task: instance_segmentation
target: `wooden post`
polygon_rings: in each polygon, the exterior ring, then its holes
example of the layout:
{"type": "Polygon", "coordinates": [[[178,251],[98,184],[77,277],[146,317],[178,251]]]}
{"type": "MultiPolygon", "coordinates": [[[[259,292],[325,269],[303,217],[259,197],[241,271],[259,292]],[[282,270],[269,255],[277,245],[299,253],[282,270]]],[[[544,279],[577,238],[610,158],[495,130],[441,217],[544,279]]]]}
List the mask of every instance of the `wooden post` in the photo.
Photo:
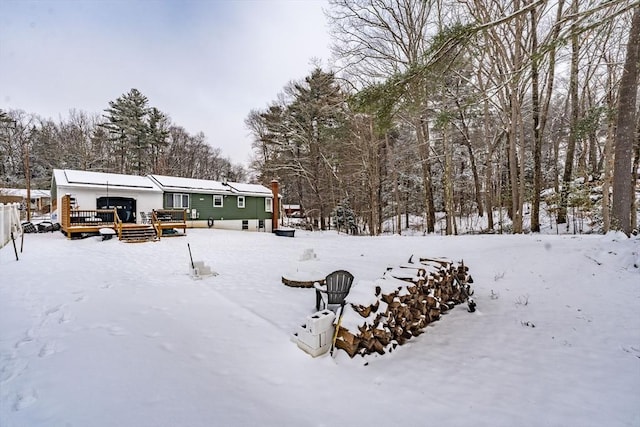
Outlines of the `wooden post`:
{"type": "Polygon", "coordinates": [[[279,184],[277,180],[271,180],[271,189],[273,194],[272,211],[272,232],[278,229],[279,205],[279,184]]]}
{"type": "Polygon", "coordinates": [[[67,194],[62,197],[60,211],[60,222],[63,229],[66,233],[68,238],[71,238],[70,225],[70,212],[71,208],[70,203],[70,196],[71,195],[67,194]]]}

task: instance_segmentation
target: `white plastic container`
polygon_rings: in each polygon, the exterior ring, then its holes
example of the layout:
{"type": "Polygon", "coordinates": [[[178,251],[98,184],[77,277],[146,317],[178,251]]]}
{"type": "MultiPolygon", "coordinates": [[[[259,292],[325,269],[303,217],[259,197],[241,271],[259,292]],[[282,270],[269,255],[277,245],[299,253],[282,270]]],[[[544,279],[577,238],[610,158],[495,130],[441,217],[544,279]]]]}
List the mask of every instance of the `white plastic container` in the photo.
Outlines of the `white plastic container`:
{"type": "Polygon", "coordinates": [[[325,332],[331,328],[334,322],[335,317],[335,313],[331,310],[325,309],[326,310],[319,311],[309,316],[307,316],[306,323],[309,329],[312,334],[319,334],[325,332]]]}

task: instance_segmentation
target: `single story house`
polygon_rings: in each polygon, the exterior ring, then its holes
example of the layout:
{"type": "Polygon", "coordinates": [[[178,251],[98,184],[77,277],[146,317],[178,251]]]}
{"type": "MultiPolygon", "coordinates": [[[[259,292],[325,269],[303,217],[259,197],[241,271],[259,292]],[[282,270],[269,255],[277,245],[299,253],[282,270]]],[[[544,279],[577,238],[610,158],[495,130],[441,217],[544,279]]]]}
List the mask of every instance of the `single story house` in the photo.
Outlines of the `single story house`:
{"type": "Polygon", "coordinates": [[[63,196],[70,194],[72,209],[117,209],[119,217],[126,223],[144,223],[145,215],[153,210],[172,209],[185,209],[187,216],[187,227],[221,228],[272,232],[275,214],[274,211],[274,194],[279,198],[276,182],[273,190],[259,184],[248,184],[156,175],[140,176],[70,170],[54,169],[51,186],[52,210],[52,223],[60,222],[60,208],[63,196]]]}
{"type": "Polygon", "coordinates": [[[187,226],[192,227],[202,227],[260,231],[272,231],[273,203],[273,191],[265,186],[254,184],[248,184],[156,175],[149,176],[164,193],[163,208],[168,209],[182,208],[187,209],[187,226]]]}

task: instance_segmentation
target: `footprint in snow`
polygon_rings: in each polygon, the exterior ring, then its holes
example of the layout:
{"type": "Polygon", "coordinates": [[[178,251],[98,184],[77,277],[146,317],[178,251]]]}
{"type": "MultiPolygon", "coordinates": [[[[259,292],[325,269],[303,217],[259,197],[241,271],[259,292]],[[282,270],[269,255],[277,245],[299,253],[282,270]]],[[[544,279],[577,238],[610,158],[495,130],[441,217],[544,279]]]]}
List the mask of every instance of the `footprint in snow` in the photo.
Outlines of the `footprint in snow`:
{"type": "Polygon", "coordinates": [[[25,336],[22,339],[15,343],[14,348],[18,348],[23,345],[32,342],[34,339],[34,333],[33,329],[30,329],[25,332],[25,336]]]}
{"type": "Polygon", "coordinates": [[[11,356],[7,357],[3,357],[0,361],[0,384],[6,383],[10,381],[18,376],[27,368],[28,364],[25,360],[16,359],[15,357],[11,356]]]}
{"type": "Polygon", "coordinates": [[[621,347],[623,351],[624,351],[635,356],[635,357],[640,358],[640,346],[636,346],[630,345],[632,346],[623,346],[621,347]]]}
{"type": "Polygon", "coordinates": [[[63,305],[58,305],[56,306],[55,306],[46,310],[44,314],[47,316],[49,316],[52,314],[56,313],[61,310],[62,306],[63,305]]]}
{"type": "Polygon", "coordinates": [[[71,320],[71,316],[67,313],[65,312],[64,311],[58,320],[59,325],[60,324],[69,322],[71,320]]]}
{"type": "Polygon", "coordinates": [[[26,408],[30,406],[36,402],[38,397],[36,390],[32,389],[31,390],[25,391],[17,394],[12,407],[13,411],[19,411],[26,408]]]}
{"type": "Polygon", "coordinates": [[[57,347],[55,342],[47,342],[40,350],[38,354],[38,357],[43,358],[45,358],[57,352],[55,347],[57,347]]]}

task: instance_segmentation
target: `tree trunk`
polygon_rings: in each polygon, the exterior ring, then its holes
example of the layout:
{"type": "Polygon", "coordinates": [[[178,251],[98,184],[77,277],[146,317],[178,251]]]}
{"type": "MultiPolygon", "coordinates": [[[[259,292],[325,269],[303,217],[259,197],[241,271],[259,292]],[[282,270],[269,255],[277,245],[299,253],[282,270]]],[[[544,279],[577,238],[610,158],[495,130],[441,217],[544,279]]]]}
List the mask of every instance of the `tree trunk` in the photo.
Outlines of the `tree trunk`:
{"type": "MultiPolygon", "coordinates": [[[[640,176],[640,174],[636,171],[640,170],[640,111],[637,115],[638,127],[637,125],[636,136],[634,154],[634,158],[632,172],[632,183],[636,183],[640,176]]],[[[635,192],[635,186],[632,190],[632,198],[631,219],[631,230],[638,231],[637,217],[636,213],[638,212],[638,201],[633,195],[635,192]]]]}
{"type": "Polygon", "coordinates": [[[558,224],[567,223],[567,230],[570,228],[567,220],[567,212],[568,200],[573,172],[573,167],[577,137],[577,127],[579,116],[578,91],[579,44],[577,28],[575,21],[578,16],[578,0],[573,0],[572,5],[572,13],[575,17],[571,30],[571,44],[572,48],[571,65],[569,89],[569,95],[571,103],[571,114],[570,129],[566,154],[562,184],[560,196],[560,203],[557,221],[558,224]]]}
{"type": "Polygon", "coordinates": [[[423,182],[425,198],[425,205],[427,220],[427,233],[433,233],[435,230],[435,208],[432,185],[431,174],[431,166],[429,152],[429,137],[428,124],[425,117],[421,117],[416,127],[416,131],[418,143],[418,147],[423,175],[423,182]]]}
{"type": "MultiPolygon", "coordinates": [[[[522,206],[524,194],[521,193],[521,185],[520,181],[524,179],[520,174],[517,152],[518,142],[522,133],[522,120],[519,108],[520,99],[519,94],[519,88],[520,78],[513,77],[509,84],[510,120],[509,143],[509,167],[511,190],[511,215],[513,226],[512,233],[522,233],[523,229],[522,206]]],[[[514,22],[515,26],[515,42],[512,66],[512,72],[517,76],[522,66],[522,41],[523,25],[521,17],[516,17],[514,22]]],[[[514,10],[520,10],[520,1],[516,0],[513,3],[514,10]]],[[[524,145],[524,140],[519,142],[524,145]]],[[[524,158],[520,160],[524,162],[524,158]]]]}
{"type": "Polygon", "coordinates": [[[542,149],[542,132],[540,128],[540,111],[539,88],[538,52],[537,29],[537,13],[536,9],[532,9],[530,13],[531,18],[532,38],[532,51],[531,68],[532,90],[531,90],[533,137],[533,157],[534,167],[531,221],[531,232],[540,232],[540,223],[539,216],[542,175],[541,155],[542,149]]]}
{"type": "Polygon", "coordinates": [[[631,218],[635,183],[631,179],[636,175],[631,173],[632,156],[636,123],[635,115],[638,84],[638,63],[640,52],[640,7],[636,7],[633,14],[632,25],[629,32],[625,65],[620,84],[618,102],[618,112],[615,139],[615,152],[613,180],[612,228],[623,232],[629,236],[631,232],[631,218]]]}
{"type": "Polygon", "coordinates": [[[607,133],[607,139],[605,144],[603,156],[604,158],[604,178],[603,183],[602,206],[603,226],[603,230],[606,234],[610,230],[611,218],[611,197],[610,192],[612,184],[613,156],[614,125],[610,120],[607,133]]]}
{"type": "MultiPolygon", "coordinates": [[[[603,191],[602,204],[603,230],[605,234],[610,230],[611,218],[611,192],[612,182],[613,160],[613,148],[615,132],[615,118],[610,114],[607,123],[607,133],[606,140],[603,152],[603,161],[604,165],[603,170],[603,191]]],[[[608,67],[607,80],[606,107],[611,111],[615,110],[615,99],[613,66],[612,61],[608,60],[608,67]]]]}
{"type": "Polygon", "coordinates": [[[470,132],[468,124],[464,116],[459,100],[456,100],[456,104],[460,113],[460,120],[462,128],[461,131],[463,138],[462,144],[467,147],[474,183],[474,196],[480,218],[484,215],[484,211],[481,190],[481,185],[476,163],[476,160],[473,148],[471,142],[470,132]]]}
{"type": "Polygon", "coordinates": [[[453,181],[451,144],[450,144],[448,132],[449,124],[445,124],[442,132],[444,157],[444,172],[443,176],[444,186],[444,200],[446,224],[446,235],[450,235],[454,234],[455,210],[453,196],[453,181]]]}
{"type": "MultiPolygon", "coordinates": [[[[487,216],[487,226],[488,230],[494,230],[493,211],[493,164],[492,160],[493,154],[493,145],[489,136],[490,122],[490,116],[489,101],[486,95],[483,102],[483,136],[486,148],[485,161],[484,197],[487,216]]],[[[482,93],[486,93],[484,82],[482,78],[482,73],[478,71],[477,76],[482,93]]]]}

